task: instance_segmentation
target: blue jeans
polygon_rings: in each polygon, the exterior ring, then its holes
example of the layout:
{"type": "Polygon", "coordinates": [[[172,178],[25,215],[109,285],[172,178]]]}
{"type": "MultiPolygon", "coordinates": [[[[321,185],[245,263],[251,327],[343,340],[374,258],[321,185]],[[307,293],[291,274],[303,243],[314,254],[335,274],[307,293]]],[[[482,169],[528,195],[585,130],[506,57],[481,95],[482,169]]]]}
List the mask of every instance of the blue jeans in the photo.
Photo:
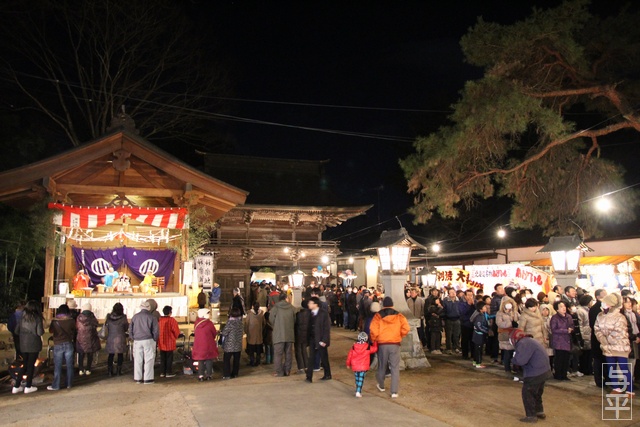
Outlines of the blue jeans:
{"type": "Polygon", "coordinates": [[[71,388],[74,374],[74,360],[73,362],[74,348],[73,343],[69,342],[54,345],[54,377],[52,385],[53,389],[59,389],[62,371],[62,364],[64,359],[66,365],[66,372],[67,388],[71,388]]]}

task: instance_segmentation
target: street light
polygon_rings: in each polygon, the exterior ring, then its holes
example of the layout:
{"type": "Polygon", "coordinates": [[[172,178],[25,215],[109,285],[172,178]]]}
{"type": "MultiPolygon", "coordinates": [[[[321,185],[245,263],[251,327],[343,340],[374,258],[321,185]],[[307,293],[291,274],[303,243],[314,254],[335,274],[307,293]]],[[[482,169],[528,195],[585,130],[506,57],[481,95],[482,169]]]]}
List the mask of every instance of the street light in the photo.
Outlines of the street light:
{"type": "Polygon", "coordinates": [[[305,273],[298,269],[296,269],[288,274],[289,280],[293,287],[298,288],[302,287],[304,283],[305,273]]]}
{"type": "Polygon", "coordinates": [[[577,236],[573,236],[551,237],[548,243],[536,253],[550,253],[550,255],[554,271],[556,274],[556,281],[562,286],[575,285],[575,281],[577,277],[575,273],[578,269],[581,252],[594,251],[590,248],[577,236]]]}
{"type": "Polygon", "coordinates": [[[430,366],[425,356],[417,331],[420,324],[420,319],[415,317],[407,306],[404,288],[410,261],[412,249],[417,248],[425,249],[427,248],[410,237],[404,227],[396,230],[382,232],[379,240],[366,250],[376,250],[378,254],[379,264],[381,272],[380,277],[384,287],[385,296],[390,296],[393,300],[395,310],[400,312],[406,317],[410,327],[410,332],[401,344],[402,359],[408,368],[426,367],[430,366]]]}

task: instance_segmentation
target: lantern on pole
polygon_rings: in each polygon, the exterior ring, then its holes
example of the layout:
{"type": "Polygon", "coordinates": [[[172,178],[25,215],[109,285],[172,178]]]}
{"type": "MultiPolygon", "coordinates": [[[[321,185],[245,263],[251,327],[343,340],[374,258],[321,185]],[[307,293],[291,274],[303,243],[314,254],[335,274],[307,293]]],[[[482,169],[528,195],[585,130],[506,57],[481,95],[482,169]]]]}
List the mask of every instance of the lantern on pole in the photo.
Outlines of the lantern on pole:
{"type": "Polygon", "coordinates": [[[544,247],[537,251],[537,253],[550,253],[551,260],[555,274],[556,281],[562,286],[575,286],[580,257],[582,252],[594,251],[585,244],[582,239],[577,236],[571,236],[551,237],[548,243],[544,247]]]}
{"type": "Polygon", "coordinates": [[[379,240],[370,246],[367,250],[377,250],[381,281],[384,287],[384,295],[392,298],[394,305],[393,309],[401,313],[406,317],[410,327],[410,332],[403,340],[401,346],[401,358],[404,364],[404,368],[430,367],[429,363],[426,358],[416,329],[420,326],[420,318],[415,317],[408,307],[405,295],[405,284],[409,270],[412,249],[427,249],[422,245],[409,236],[406,230],[402,226],[399,230],[383,231],[379,240]]]}

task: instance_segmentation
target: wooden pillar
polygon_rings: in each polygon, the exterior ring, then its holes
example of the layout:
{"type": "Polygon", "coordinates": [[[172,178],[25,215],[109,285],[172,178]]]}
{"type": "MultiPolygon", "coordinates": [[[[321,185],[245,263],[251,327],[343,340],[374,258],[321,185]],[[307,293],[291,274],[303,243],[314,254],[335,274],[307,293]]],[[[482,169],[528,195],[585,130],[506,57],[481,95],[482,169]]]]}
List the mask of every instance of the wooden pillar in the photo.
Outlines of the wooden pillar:
{"type": "Polygon", "coordinates": [[[56,242],[56,235],[55,233],[56,229],[55,225],[51,224],[51,230],[52,244],[47,245],[45,253],[44,285],[44,293],[43,299],[44,315],[47,320],[51,319],[51,311],[49,308],[49,299],[54,293],[54,280],[55,264],[56,242]]]}

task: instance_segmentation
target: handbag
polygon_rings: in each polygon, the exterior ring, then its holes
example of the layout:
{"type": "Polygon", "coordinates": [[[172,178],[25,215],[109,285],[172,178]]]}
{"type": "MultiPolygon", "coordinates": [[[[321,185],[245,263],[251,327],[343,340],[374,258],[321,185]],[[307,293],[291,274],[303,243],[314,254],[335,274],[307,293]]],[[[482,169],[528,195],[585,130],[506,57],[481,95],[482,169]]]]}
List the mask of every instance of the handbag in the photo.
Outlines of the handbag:
{"type": "Polygon", "coordinates": [[[572,343],[570,353],[577,356],[581,355],[582,351],[582,347],[578,344],[576,343],[572,343]]]}
{"type": "Polygon", "coordinates": [[[108,336],[108,325],[106,322],[98,332],[98,337],[102,340],[106,340],[108,336]]]}

